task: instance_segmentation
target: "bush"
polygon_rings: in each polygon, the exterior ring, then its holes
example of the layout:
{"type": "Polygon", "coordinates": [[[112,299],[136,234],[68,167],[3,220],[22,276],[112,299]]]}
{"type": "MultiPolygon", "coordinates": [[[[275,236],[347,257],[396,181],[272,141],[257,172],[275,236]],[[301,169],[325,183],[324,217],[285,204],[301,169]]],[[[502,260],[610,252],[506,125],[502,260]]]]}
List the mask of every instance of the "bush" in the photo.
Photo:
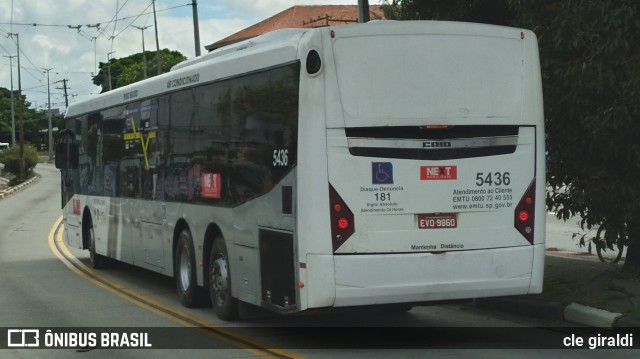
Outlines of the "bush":
{"type": "MultiPolygon", "coordinates": [[[[5,170],[19,177],[20,169],[20,165],[19,146],[14,146],[9,149],[3,151],[2,156],[0,156],[0,161],[4,164],[5,170]]],[[[37,149],[33,146],[28,144],[24,146],[25,168],[25,174],[28,178],[32,173],[39,160],[37,149]]]]}

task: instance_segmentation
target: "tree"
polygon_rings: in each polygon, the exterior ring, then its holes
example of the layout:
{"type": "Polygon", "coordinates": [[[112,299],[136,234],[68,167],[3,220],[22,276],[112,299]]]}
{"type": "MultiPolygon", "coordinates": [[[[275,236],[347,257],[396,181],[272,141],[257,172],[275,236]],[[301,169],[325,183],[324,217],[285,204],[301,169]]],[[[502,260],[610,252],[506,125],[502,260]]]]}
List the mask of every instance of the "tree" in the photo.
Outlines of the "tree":
{"type": "Polygon", "coordinates": [[[623,271],[640,271],[640,139],[640,43],[636,40],[640,32],[640,3],[633,0],[610,1],[602,0],[569,1],[565,0],[536,1],[532,0],[455,0],[444,2],[433,0],[394,0],[383,7],[387,18],[449,20],[483,22],[531,29],[537,34],[539,41],[545,108],[548,160],[547,178],[550,189],[547,195],[547,208],[555,210],[559,218],[566,219],[578,215],[582,218],[582,228],[600,228],[600,240],[611,248],[618,239],[629,245],[623,271]]]}
{"type": "Polygon", "coordinates": [[[12,137],[11,134],[11,114],[10,110],[11,106],[11,95],[10,91],[5,88],[0,88],[0,142],[4,142],[9,143],[12,137]]]}
{"type": "MultiPolygon", "coordinates": [[[[108,80],[109,74],[109,63],[111,67],[110,71],[111,75],[111,88],[115,89],[144,79],[144,69],[142,52],[119,59],[110,59],[108,63],[100,63],[100,69],[97,75],[93,77],[93,83],[102,87],[101,93],[109,91],[109,84],[108,80]]],[[[167,49],[160,50],[161,69],[163,73],[168,71],[176,64],[186,60],[186,57],[177,51],[171,51],[167,49]]],[[[149,78],[158,75],[156,61],[156,52],[145,51],[147,62],[147,72],[149,78]]]]}
{"type": "MultiPolygon", "coordinates": [[[[0,162],[4,164],[5,170],[17,176],[20,171],[20,158],[18,145],[4,151],[0,157],[0,162]]],[[[37,149],[32,145],[26,145],[24,149],[26,178],[29,178],[33,176],[33,171],[39,161],[37,149]]],[[[18,183],[14,180],[11,185],[18,183]]]]}
{"type": "MultiPolygon", "coordinates": [[[[24,138],[26,143],[30,143],[38,147],[41,145],[41,136],[39,131],[48,128],[48,115],[47,111],[41,111],[30,108],[31,104],[26,100],[26,95],[22,94],[21,99],[23,108],[24,138]]],[[[0,88],[0,142],[11,142],[11,94],[10,90],[4,88],[0,88]]],[[[19,140],[17,133],[19,117],[18,112],[18,92],[14,90],[14,117],[16,124],[16,140],[19,140]]],[[[53,126],[62,127],[63,122],[62,117],[59,115],[52,117],[53,126]]]]}
{"type": "Polygon", "coordinates": [[[461,21],[487,23],[499,25],[507,25],[513,17],[513,13],[505,0],[450,0],[446,1],[438,0],[392,0],[392,2],[383,4],[382,8],[386,18],[392,20],[438,20],[461,21]]]}
{"type": "Polygon", "coordinates": [[[629,245],[624,270],[640,271],[640,183],[640,93],[640,44],[634,40],[640,32],[640,3],[630,0],[616,1],[594,0],[577,2],[563,1],[535,2],[529,0],[515,2],[518,6],[516,19],[524,26],[533,28],[539,36],[545,98],[545,109],[550,158],[548,182],[552,189],[548,194],[547,203],[564,220],[579,213],[584,227],[600,227],[604,242],[611,248],[618,238],[629,245]]]}

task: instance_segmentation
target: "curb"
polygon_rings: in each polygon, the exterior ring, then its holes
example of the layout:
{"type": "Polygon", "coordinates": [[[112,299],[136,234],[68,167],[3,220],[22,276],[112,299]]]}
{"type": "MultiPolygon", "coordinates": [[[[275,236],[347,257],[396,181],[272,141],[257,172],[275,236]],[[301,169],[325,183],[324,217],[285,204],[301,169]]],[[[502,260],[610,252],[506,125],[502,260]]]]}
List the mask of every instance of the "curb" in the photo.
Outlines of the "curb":
{"type": "Polygon", "coordinates": [[[0,190],[0,199],[2,199],[21,190],[30,185],[38,181],[40,177],[41,176],[37,175],[36,176],[24,182],[19,185],[2,190],[0,190]]]}
{"type": "Polygon", "coordinates": [[[592,327],[613,329],[618,328],[627,328],[631,327],[640,328],[640,320],[634,317],[620,313],[615,313],[600,309],[587,306],[573,302],[567,305],[559,302],[546,302],[535,300],[510,297],[501,297],[499,298],[485,298],[476,300],[476,304],[479,306],[527,316],[546,319],[567,321],[573,323],[592,327]]]}
{"type": "Polygon", "coordinates": [[[594,327],[613,328],[615,321],[623,314],[609,312],[605,310],[595,308],[579,304],[574,302],[565,307],[564,312],[564,319],[571,322],[588,326],[594,327]]]}

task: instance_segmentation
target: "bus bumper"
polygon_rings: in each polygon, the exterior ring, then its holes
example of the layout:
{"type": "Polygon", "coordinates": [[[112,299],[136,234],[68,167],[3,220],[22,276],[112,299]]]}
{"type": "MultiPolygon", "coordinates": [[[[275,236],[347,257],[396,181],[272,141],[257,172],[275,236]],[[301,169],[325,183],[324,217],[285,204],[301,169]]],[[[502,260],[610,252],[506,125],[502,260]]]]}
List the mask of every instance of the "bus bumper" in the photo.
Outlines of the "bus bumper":
{"type": "Polygon", "coordinates": [[[449,300],[526,294],[540,291],[543,276],[539,261],[544,261],[544,243],[532,246],[468,251],[452,251],[438,254],[430,253],[385,254],[375,255],[348,255],[334,256],[335,282],[335,307],[449,300]]]}

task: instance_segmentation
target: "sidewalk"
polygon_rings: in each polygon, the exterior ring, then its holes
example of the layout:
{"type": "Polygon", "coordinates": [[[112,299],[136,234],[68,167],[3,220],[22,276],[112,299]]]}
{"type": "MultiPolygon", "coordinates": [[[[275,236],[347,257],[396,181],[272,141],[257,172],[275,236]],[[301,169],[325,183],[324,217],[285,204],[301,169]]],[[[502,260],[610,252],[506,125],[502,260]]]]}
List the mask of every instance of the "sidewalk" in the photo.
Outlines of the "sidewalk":
{"type": "MultiPolygon", "coordinates": [[[[37,175],[32,178],[19,185],[11,187],[9,185],[9,179],[4,178],[0,176],[0,200],[16,192],[21,190],[26,187],[39,180],[40,176],[37,175]]],[[[5,165],[0,164],[0,173],[5,165]]]]}
{"type": "Polygon", "coordinates": [[[549,319],[562,320],[588,326],[608,328],[629,327],[640,328],[640,276],[633,277],[620,272],[621,264],[602,263],[594,256],[579,254],[557,254],[553,251],[546,251],[543,294],[483,299],[478,300],[479,305],[497,309],[549,319]]]}

